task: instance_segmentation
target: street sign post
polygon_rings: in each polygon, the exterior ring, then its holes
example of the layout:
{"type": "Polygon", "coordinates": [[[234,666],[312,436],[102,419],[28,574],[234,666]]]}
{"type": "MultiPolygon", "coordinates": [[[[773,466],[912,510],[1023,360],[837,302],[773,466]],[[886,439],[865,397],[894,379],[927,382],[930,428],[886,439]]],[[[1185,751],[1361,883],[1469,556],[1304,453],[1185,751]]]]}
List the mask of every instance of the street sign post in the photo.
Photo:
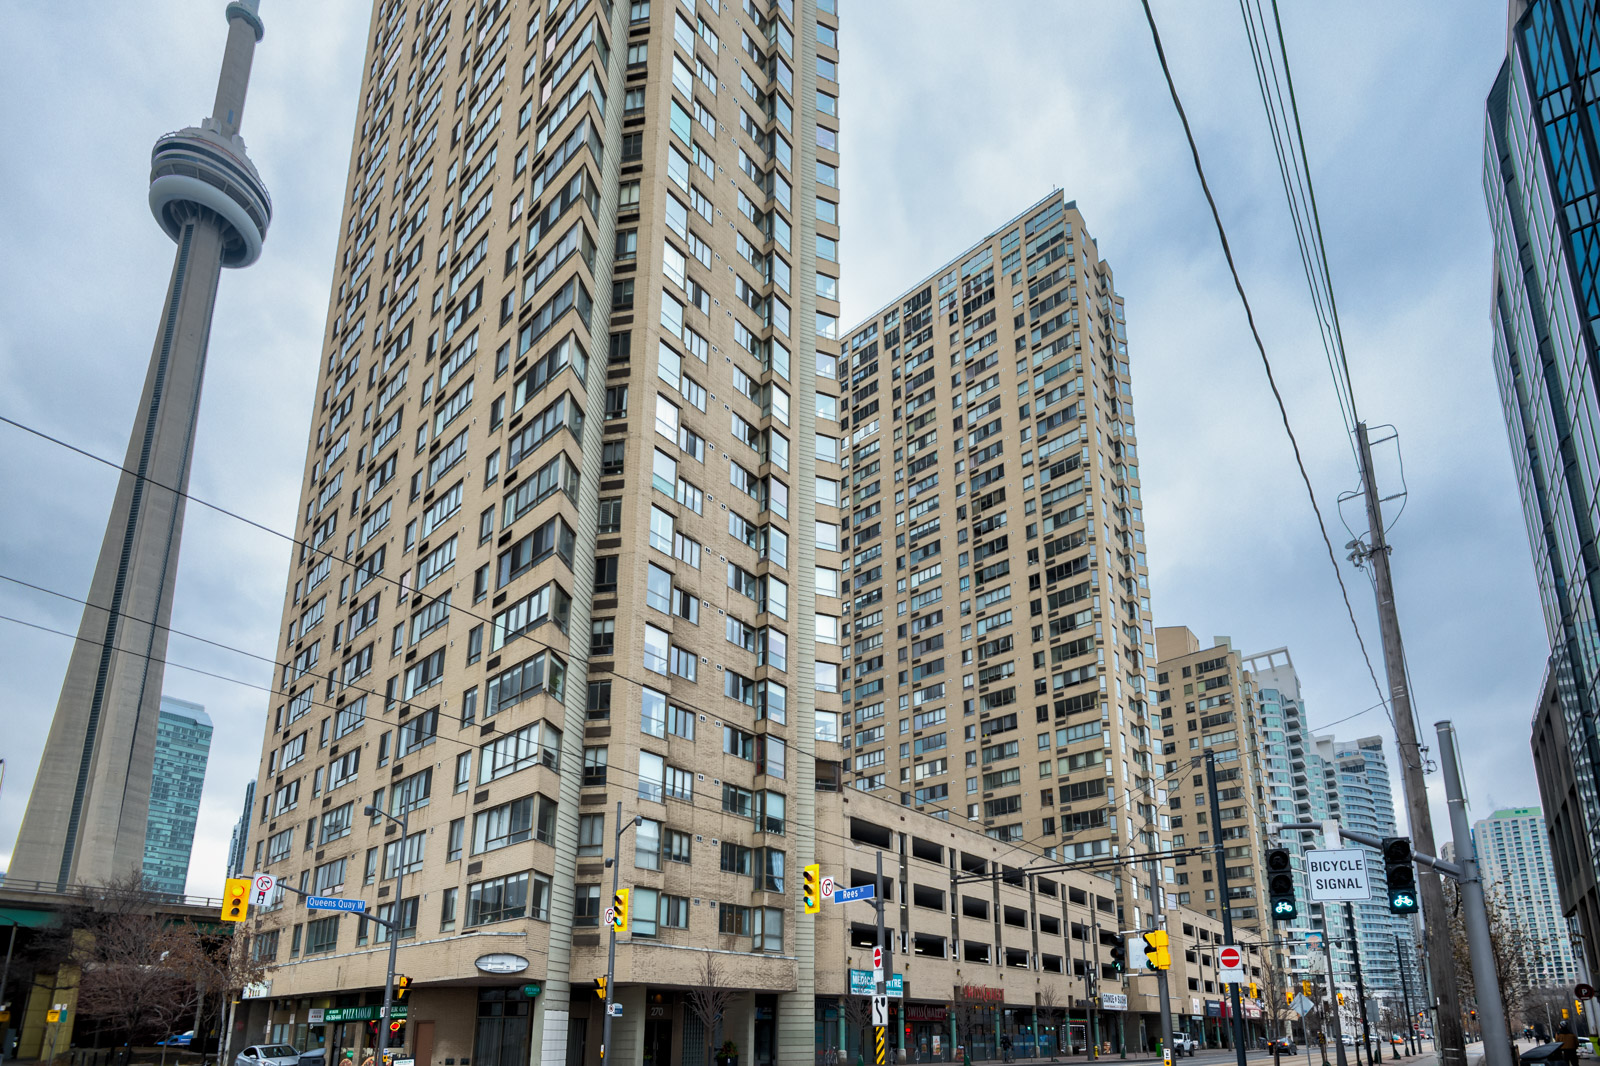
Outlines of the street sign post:
{"type": "Polygon", "coordinates": [[[342,912],[363,913],[367,909],[365,900],[326,896],[306,896],[306,906],[310,909],[329,910],[342,912]]]}
{"type": "Polygon", "coordinates": [[[888,1026],[888,995],[874,995],[871,1000],[872,1026],[888,1026]]]}
{"type": "Polygon", "coordinates": [[[1359,847],[1338,849],[1315,849],[1306,851],[1306,876],[1309,900],[1315,902],[1367,901],[1371,895],[1365,851],[1359,847]]]}
{"type": "Polygon", "coordinates": [[[1218,978],[1222,983],[1241,984],[1248,983],[1248,978],[1245,972],[1243,953],[1237,945],[1225,945],[1217,950],[1218,978]]]}
{"type": "Polygon", "coordinates": [[[875,895],[875,886],[870,884],[851,888],[835,888],[832,897],[834,904],[873,899],[875,895]]]}
{"type": "Polygon", "coordinates": [[[257,905],[264,903],[277,884],[277,876],[269,874],[256,874],[251,878],[256,897],[257,905]]]}
{"type": "Polygon", "coordinates": [[[1296,994],[1292,1005],[1294,1010],[1302,1017],[1310,1013],[1314,1008],[1314,1003],[1303,994],[1296,994]]]}
{"type": "Polygon", "coordinates": [[[824,876],[821,881],[821,894],[824,899],[832,900],[836,889],[836,883],[834,878],[830,876],[824,876]]]}

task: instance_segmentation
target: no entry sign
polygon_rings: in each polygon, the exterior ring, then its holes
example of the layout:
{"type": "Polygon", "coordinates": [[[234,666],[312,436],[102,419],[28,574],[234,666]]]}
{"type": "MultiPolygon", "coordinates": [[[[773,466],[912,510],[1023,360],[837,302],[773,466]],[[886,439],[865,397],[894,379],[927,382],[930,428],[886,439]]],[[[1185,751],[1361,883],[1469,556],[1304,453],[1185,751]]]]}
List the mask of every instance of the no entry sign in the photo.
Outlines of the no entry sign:
{"type": "Polygon", "coordinates": [[[1245,972],[1242,950],[1236,945],[1226,945],[1219,948],[1217,954],[1219,980],[1224,983],[1241,984],[1248,983],[1248,978],[1245,972]]]}

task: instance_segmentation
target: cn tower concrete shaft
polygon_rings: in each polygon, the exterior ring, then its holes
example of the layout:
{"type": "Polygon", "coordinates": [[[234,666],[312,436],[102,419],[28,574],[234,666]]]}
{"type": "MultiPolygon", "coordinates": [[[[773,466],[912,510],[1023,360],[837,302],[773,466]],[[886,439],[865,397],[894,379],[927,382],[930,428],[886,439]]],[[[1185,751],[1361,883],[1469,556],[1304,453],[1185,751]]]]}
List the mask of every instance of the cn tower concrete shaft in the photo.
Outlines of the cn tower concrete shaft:
{"type": "Polygon", "coordinates": [[[258,257],[270,219],[271,202],[238,134],[254,49],[263,32],[255,0],[237,0],[226,7],[229,30],[213,115],[200,125],[161,137],[152,152],[150,203],[156,218],[178,247],[110,516],[49,735],[7,875],[11,883],[100,884],[141,871],[169,624],[208,342],[221,268],[247,266],[258,257]]]}

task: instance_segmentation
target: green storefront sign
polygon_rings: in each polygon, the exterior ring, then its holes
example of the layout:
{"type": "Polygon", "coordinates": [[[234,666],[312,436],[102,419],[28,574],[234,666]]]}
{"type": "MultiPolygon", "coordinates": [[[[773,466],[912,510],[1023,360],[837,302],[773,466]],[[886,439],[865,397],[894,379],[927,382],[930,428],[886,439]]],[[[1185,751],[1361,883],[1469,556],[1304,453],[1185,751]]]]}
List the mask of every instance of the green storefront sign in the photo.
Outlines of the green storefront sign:
{"type": "MultiPolygon", "coordinates": [[[[348,1008],[326,1008],[323,1012],[323,1024],[357,1021],[377,1021],[382,1013],[382,1006],[367,1006],[348,1008]]],[[[391,1007],[390,1015],[392,1019],[403,1019],[407,1017],[407,1005],[398,1004],[391,1007]]]]}

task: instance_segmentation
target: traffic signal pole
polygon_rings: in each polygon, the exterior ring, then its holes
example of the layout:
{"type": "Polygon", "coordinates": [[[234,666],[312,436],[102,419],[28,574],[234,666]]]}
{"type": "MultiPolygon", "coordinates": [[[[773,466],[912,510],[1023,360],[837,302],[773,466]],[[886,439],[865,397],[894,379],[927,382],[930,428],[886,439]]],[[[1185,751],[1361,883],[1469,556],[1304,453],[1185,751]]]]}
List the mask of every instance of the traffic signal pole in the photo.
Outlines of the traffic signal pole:
{"type": "MultiPolygon", "coordinates": [[[[1159,967],[1156,971],[1163,1060],[1171,1063],[1173,1031],[1167,970],[1159,967]]],[[[1152,929],[1161,929],[1164,925],[1164,912],[1160,905],[1161,891],[1159,884],[1159,861],[1152,861],[1149,866],[1152,923],[1152,929]]]]}
{"type": "MultiPolygon", "coordinates": [[[[614,917],[610,924],[608,940],[608,957],[605,984],[604,1007],[600,1056],[603,1063],[610,1046],[614,992],[614,971],[617,924],[614,917]]],[[[619,886],[621,849],[621,840],[627,828],[638,823],[641,819],[638,815],[630,822],[624,823],[622,815],[622,803],[619,799],[616,808],[616,824],[612,864],[613,876],[613,906],[616,902],[619,886]]]]}
{"type": "Polygon", "coordinates": [[[1374,1058],[1367,1007],[1367,1001],[1361,965],[1359,944],[1355,925],[1353,904],[1347,901],[1344,905],[1349,940],[1352,953],[1354,978],[1356,985],[1358,1002],[1357,1006],[1361,1024],[1362,1038],[1369,1066],[1378,1066],[1378,1059],[1374,1058]]]}
{"type": "Polygon", "coordinates": [[[1482,883],[1466,811],[1466,804],[1460,778],[1454,727],[1450,720],[1436,722],[1443,775],[1458,864],[1463,868],[1459,883],[1463,923],[1465,927],[1487,1066],[1512,1066],[1510,1035],[1496,969],[1482,883]]]}
{"type": "Polygon", "coordinates": [[[1420,1046],[1415,1044],[1415,1017],[1412,1011],[1409,989],[1409,984],[1406,972],[1408,959],[1399,934],[1395,934],[1396,953],[1402,988],[1402,996],[1406,1019],[1405,1037],[1408,1054],[1420,1053],[1420,1046]]]}
{"type": "MultiPolygon", "coordinates": [[[[1228,897],[1219,798],[1218,794],[1214,751],[1208,749],[1205,754],[1206,781],[1209,794],[1210,822],[1219,908],[1222,918],[1224,942],[1231,946],[1234,942],[1231,903],[1228,897]]],[[[1231,988],[1232,1025],[1238,1066],[1246,1066],[1245,1038],[1238,983],[1232,983],[1231,988]]]]}
{"type": "MultiPolygon", "coordinates": [[[[1357,424],[1358,449],[1371,542],[1362,549],[1365,561],[1371,562],[1389,695],[1411,837],[1416,848],[1433,856],[1436,850],[1421,755],[1410,698],[1402,639],[1396,611],[1389,556],[1366,423],[1357,424]]],[[[1465,1043],[1462,1027],[1459,992],[1454,968],[1440,875],[1431,868],[1420,872],[1419,886],[1431,980],[1439,1008],[1435,1032],[1440,1066],[1467,1066],[1465,1043]]],[[[1489,1066],[1503,1066],[1492,1059],[1489,1066]]]]}
{"type": "Polygon", "coordinates": [[[1332,1031],[1335,1043],[1337,1066],[1347,1066],[1347,1058],[1343,1042],[1342,1023],[1340,1016],[1337,991],[1331,952],[1331,941],[1327,929],[1327,919],[1328,905],[1323,904],[1323,928],[1321,937],[1327,970],[1327,995],[1332,1031]]]}

